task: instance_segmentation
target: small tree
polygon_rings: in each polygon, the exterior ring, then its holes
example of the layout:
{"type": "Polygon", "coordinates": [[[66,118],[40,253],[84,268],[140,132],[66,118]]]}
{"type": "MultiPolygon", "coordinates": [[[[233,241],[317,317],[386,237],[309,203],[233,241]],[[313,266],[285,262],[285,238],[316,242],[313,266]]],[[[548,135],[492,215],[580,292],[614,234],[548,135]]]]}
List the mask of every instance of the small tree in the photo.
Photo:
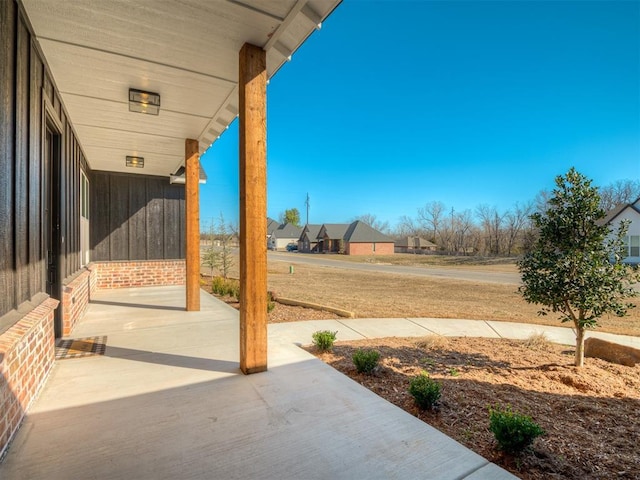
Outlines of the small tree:
{"type": "Polygon", "coordinates": [[[203,252],[202,257],[202,264],[210,269],[210,275],[212,279],[214,274],[214,269],[218,263],[218,259],[219,253],[214,245],[214,236],[215,238],[214,229],[214,224],[212,220],[208,234],[201,234],[201,238],[206,237],[208,241],[208,245],[203,252]]]}
{"type": "Polygon", "coordinates": [[[234,261],[231,243],[234,235],[234,229],[231,225],[226,223],[223,215],[221,212],[217,226],[212,222],[209,235],[211,239],[211,244],[203,251],[202,264],[210,268],[212,278],[214,267],[226,279],[230,271],[234,264],[234,261]]]}
{"type": "Polygon", "coordinates": [[[294,208],[285,210],[280,216],[281,223],[291,224],[295,226],[300,226],[300,214],[297,208],[294,208]]]}
{"type": "Polygon", "coordinates": [[[631,284],[639,279],[621,262],[623,241],[628,224],[622,223],[615,233],[608,225],[602,223],[605,213],[600,206],[600,199],[597,187],[592,187],[589,179],[571,168],[566,175],[556,177],[556,187],[545,211],[534,213],[531,218],[540,235],[532,248],[518,264],[523,284],[519,290],[527,302],[543,305],[538,314],[558,313],[562,322],[572,322],[576,330],[575,366],[584,366],[584,337],[586,328],[596,328],[598,318],[607,313],[623,316],[632,305],[624,300],[637,294],[631,284]]]}
{"type": "Polygon", "coordinates": [[[233,229],[230,225],[226,223],[223,215],[221,212],[220,214],[216,236],[220,243],[221,248],[218,253],[216,267],[225,279],[227,278],[230,270],[234,263],[231,245],[233,237],[233,229]]]}

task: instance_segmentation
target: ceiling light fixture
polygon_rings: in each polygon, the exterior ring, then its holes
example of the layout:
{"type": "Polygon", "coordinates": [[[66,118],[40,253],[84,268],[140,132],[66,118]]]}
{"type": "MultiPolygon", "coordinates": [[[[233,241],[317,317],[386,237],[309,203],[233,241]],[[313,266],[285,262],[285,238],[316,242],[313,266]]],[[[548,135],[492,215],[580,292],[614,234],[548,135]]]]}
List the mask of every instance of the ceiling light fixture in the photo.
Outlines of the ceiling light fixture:
{"type": "Polygon", "coordinates": [[[130,156],[126,156],[126,166],[129,167],[140,168],[144,168],[144,157],[130,156]]]}
{"type": "Polygon", "coordinates": [[[160,95],[157,93],[150,92],[134,89],[129,89],[129,111],[154,115],[158,115],[160,106],[160,95]]]}

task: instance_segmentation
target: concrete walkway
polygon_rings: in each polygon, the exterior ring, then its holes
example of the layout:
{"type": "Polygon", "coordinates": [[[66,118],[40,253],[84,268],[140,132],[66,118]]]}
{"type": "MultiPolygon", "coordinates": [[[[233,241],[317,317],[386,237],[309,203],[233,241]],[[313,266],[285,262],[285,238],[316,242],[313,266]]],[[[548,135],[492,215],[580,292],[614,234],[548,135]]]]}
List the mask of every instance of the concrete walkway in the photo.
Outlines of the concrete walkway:
{"type": "Polygon", "coordinates": [[[338,330],[338,338],[343,340],[377,336],[441,334],[527,337],[534,329],[544,329],[550,338],[572,344],[571,330],[494,322],[423,319],[368,319],[315,321],[269,325],[269,372],[244,377],[238,369],[238,318],[236,310],[202,292],[202,312],[184,312],[184,290],[181,286],[101,291],[93,299],[85,318],[77,327],[72,338],[107,336],[105,355],[57,361],[41,396],[31,408],[0,469],[2,480],[27,479],[323,479],[327,478],[360,479],[507,479],[513,476],[343,375],[293,344],[311,342],[311,333],[320,329],[338,330]]]}
{"type": "MultiPolygon", "coordinates": [[[[357,319],[342,319],[309,321],[273,324],[269,326],[270,342],[294,343],[303,345],[310,344],[312,333],[318,330],[338,331],[337,340],[355,340],[369,338],[396,337],[420,337],[434,334],[443,336],[526,339],[535,334],[543,334],[552,342],[565,345],[575,345],[575,330],[571,328],[510,322],[458,319],[418,318],[361,318],[357,319]]],[[[585,338],[594,337],[640,349],[640,337],[627,336],[595,331],[588,331],[585,338]]]]}

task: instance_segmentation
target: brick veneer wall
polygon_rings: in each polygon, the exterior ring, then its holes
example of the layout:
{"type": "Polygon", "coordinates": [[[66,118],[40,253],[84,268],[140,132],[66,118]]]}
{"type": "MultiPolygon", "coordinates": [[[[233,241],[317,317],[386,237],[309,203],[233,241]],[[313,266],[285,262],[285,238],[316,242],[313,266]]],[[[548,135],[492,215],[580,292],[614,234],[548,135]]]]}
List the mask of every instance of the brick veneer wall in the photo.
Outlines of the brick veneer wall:
{"type": "Polygon", "coordinates": [[[68,283],[63,286],[62,298],[63,314],[63,335],[66,336],[70,334],[77,323],[83,316],[87,308],[90,298],[90,289],[91,271],[84,269],[68,283]]]}
{"type": "Polygon", "coordinates": [[[88,271],[90,272],[89,283],[89,297],[90,299],[95,292],[96,292],[97,288],[97,266],[94,266],[96,265],[92,263],[87,266],[88,271]]]}
{"type": "Polygon", "coordinates": [[[95,262],[90,265],[90,269],[95,277],[95,288],[100,289],[125,288],[131,287],[148,286],[185,285],[186,269],[185,260],[147,260],[145,261],[125,261],[95,262]]]}
{"type": "Polygon", "coordinates": [[[59,302],[48,297],[0,336],[0,458],[11,438],[19,426],[28,408],[43,386],[55,360],[54,325],[53,314],[59,302]]]}
{"type": "Polygon", "coordinates": [[[348,242],[346,248],[346,254],[351,255],[387,255],[394,254],[394,243],[375,243],[375,251],[372,243],[354,243],[348,242]]]}

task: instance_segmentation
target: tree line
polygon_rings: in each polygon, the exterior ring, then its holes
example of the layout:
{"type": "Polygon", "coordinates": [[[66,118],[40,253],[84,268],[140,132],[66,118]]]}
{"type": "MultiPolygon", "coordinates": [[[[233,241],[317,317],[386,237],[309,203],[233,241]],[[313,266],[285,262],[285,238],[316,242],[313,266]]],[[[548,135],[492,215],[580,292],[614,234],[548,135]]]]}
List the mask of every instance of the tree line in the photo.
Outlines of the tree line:
{"type": "MultiPolygon", "coordinates": [[[[367,214],[354,218],[368,224],[380,231],[396,238],[408,236],[418,236],[435,243],[438,252],[457,255],[510,256],[520,255],[530,250],[537,237],[537,230],[530,217],[535,213],[543,213],[553,192],[541,191],[533,200],[523,203],[517,203],[506,211],[487,204],[480,204],[475,209],[458,211],[439,201],[431,201],[418,208],[415,216],[402,216],[394,229],[390,228],[389,223],[378,220],[375,215],[367,214]]],[[[619,180],[611,184],[599,188],[600,205],[603,210],[608,211],[621,203],[631,203],[640,197],[640,180],[619,180]]]]}

